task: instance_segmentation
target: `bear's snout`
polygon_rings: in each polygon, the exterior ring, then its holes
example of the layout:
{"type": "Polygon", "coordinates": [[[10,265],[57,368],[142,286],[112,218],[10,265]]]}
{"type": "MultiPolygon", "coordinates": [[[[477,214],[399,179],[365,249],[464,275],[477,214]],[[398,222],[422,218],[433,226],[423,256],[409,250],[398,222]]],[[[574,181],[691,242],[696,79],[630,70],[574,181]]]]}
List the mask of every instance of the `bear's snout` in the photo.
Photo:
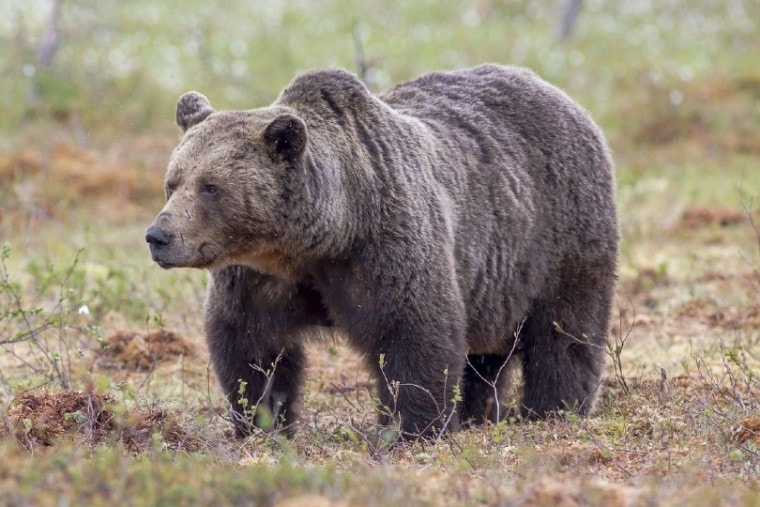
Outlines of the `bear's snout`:
{"type": "Polygon", "coordinates": [[[162,229],[152,225],[146,232],[145,240],[149,243],[153,260],[161,264],[160,254],[162,250],[170,244],[172,237],[169,233],[162,229]]]}
{"type": "Polygon", "coordinates": [[[169,244],[171,238],[170,234],[163,230],[157,227],[153,226],[147,230],[145,239],[149,243],[152,248],[160,249],[169,244]]]}

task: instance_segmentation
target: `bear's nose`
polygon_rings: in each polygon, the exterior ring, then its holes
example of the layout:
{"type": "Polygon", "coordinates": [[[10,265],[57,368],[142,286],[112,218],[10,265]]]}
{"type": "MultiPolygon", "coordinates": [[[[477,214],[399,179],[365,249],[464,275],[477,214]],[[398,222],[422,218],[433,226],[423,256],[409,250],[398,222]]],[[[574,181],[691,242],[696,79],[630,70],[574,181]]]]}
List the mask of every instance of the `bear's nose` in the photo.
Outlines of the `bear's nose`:
{"type": "Polygon", "coordinates": [[[162,229],[154,226],[149,228],[146,233],[145,240],[150,244],[152,248],[160,249],[169,244],[172,236],[162,229]]]}

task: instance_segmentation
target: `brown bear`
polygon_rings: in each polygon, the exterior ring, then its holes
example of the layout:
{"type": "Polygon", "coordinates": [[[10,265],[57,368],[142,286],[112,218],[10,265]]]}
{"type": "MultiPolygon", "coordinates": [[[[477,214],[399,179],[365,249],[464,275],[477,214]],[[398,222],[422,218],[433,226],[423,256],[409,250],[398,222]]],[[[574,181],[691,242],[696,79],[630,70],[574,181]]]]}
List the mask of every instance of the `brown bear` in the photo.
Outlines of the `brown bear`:
{"type": "Polygon", "coordinates": [[[312,71],[295,78],[271,106],[243,111],[215,111],[204,96],[192,91],[179,98],[175,118],[184,135],[171,156],[165,180],[167,204],[145,234],[154,260],[163,268],[192,267],[210,270],[205,329],[213,365],[236,415],[241,435],[273,416],[287,426],[296,416],[305,363],[303,339],[321,326],[335,327],[362,356],[378,381],[382,425],[396,422],[404,435],[415,436],[496,418],[495,402],[509,380],[502,367],[508,360],[521,365],[524,384],[521,411],[528,418],[564,411],[587,414],[593,407],[605,362],[605,347],[616,275],[618,232],[613,166],[603,135],[585,111],[563,93],[528,70],[491,64],[464,70],[429,73],[375,96],[352,74],[339,70],[312,71]]]}

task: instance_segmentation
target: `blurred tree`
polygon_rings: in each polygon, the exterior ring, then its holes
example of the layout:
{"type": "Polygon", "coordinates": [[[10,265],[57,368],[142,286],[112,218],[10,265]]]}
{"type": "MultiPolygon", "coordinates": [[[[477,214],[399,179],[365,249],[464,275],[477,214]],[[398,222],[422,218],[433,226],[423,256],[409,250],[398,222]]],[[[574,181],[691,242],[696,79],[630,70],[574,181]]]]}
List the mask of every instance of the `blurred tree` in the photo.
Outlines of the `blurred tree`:
{"type": "Polygon", "coordinates": [[[51,11],[43,37],[37,53],[38,62],[41,67],[48,67],[51,65],[60,43],[60,22],[63,0],[52,0],[52,6],[51,11]]]}
{"type": "MultiPolygon", "coordinates": [[[[61,40],[60,22],[63,0],[52,0],[51,9],[41,41],[37,51],[37,67],[39,71],[45,72],[52,66],[53,60],[58,50],[61,40]]],[[[27,95],[27,99],[30,103],[35,104],[41,99],[41,89],[39,80],[32,80],[27,95]]]]}
{"type": "Polygon", "coordinates": [[[582,8],[583,0],[566,0],[562,8],[558,25],[557,34],[557,40],[565,40],[571,36],[582,8]]]}

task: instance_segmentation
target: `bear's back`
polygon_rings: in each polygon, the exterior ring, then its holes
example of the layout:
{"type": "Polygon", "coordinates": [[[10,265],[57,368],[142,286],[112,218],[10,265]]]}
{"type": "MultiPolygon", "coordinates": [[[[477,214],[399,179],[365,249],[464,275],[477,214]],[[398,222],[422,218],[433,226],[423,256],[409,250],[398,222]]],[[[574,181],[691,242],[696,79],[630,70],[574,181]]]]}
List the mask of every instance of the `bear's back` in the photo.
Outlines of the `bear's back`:
{"type": "Polygon", "coordinates": [[[489,315],[490,319],[469,322],[473,335],[492,336],[514,324],[502,320],[520,317],[533,297],[547,290],[546,284],[557,278],[564,258],[600,255],[597,250],[614,251],[617,235],[612,166],[603,136],[586,111],[564,93],[526,69],[493,65],[482,65],[471,69],[431,73],[394,87],[378,97],[397,112],[420,121],[432,132],[440,152],[431,170],[457,204],[453,220],[456,238],[456,256],[462,293],[467,294],[473,315],[489,315]],[[509,291],[518,285],[522,291],[509,291]]]}
{"type": "Polygon", "coordinates": [[[582,131],[599,138],[598,130],[586,112],[563,92],[540,78],[529,69],[491,64],[485,64],[472,68],[447,72],[434,72],[395,86],[378,97],[399,112],[430,123],[456,127],[468,123],[474,123],[478,129],[507,129],[529,141],[545,139],[547,128],[551,132],[561,132],[565,128],[572,128],[575,135],[582,131]]]}

